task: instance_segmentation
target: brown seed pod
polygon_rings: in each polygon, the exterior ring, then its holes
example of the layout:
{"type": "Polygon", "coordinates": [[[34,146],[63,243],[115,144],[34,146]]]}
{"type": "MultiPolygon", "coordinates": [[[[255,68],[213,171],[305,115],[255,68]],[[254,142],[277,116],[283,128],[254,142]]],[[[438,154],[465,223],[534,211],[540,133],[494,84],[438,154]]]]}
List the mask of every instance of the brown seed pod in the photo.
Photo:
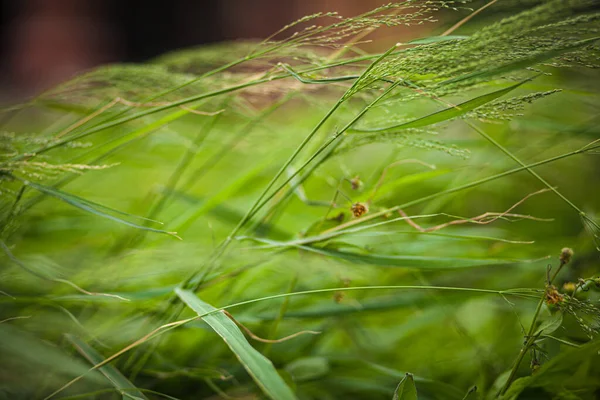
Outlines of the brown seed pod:
{"type": "Polygon", "coordinates": [[[560,303],[564,300],[564,296],[558,292],[558,291],[555,286],[551,285],[547,287],[545,297],[546,303],[550,305],[555,305],[560,303]]]}
{"type": "Polygon", "coordinates": [[[369,212],[367,204],[358,202],[356,203],[355,203],[351,206],[351,210],[355,218],[356,217],[357,218],[369,212]]]}

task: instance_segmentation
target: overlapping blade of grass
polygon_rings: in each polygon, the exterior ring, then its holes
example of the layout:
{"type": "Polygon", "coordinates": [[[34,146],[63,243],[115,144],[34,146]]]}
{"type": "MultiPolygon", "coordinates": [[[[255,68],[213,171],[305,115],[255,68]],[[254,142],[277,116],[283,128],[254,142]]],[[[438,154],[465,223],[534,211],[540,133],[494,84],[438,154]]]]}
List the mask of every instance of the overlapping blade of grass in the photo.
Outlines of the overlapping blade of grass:
{"type": "Polygon", "coordinates": [[[367,222],[395,211],[426,202],[435,198],[478,186],[488,182],[508,176],[518,172],[524,171],[542,165],[550,163],[569,157],[576,155],[589,153],[599,148],[598,145],[588,145],[581,148],[560,155],[519,167],[465,184],[453,187],[449,189],[431,194],[408,202],[366,215],[361,218],[352,220],[342,224],[324,233],[324,234],[335,233],[353,226],[367,222]]]}
{"type": "Polygon", "coordinates": [[[379,187],[374,187],[371,189],[367,198],[374,200],[388,197],[393,195],[398,192],[400,188],[406,187],[410,187],[413,185],[418,185],[427,182],[427,180],[443,176],[454,172],[453,170],[445,168],[447,169],[437,169],[430,171],[421,172],[408,175],[403,175],[384,183],[379,187]]]}
{"type": "Polygon", "coordinates": [[[94,296],[117,299],[124,301],[129,301],[127,299],[115,294],[91,292],[82,288],[76,284],[69,280],[61,278],[58,272],[52,268],[38,266],[35,268],[30,267],[14,255],[4,241],[0,240],[0,247],[11,261],[27,272],[39,278],[50,281],[68,285],[84,295],[96,297],[94,296]]]}
{"type": "MultiPolygon", "coordinates": [[[[476,108],[495,100],[504,95],[516,89],[532,79],[527,79],[506,88],[479,96],[459,104],[411,121],[386,127],[372,128],[351,128],[350,131],[358,133],[363,132],[377,132],[391,130],[391,129],[398,130],[424,127],[452,119],[456,118],[476,108]]],[[[408,86],[413,87],[413,83],[407,82],[408,86]]]]}
{"type": "MultiPolygon", "coordinates": [[[[97,165],[103,160],[126,148],[129,145],[143,138],[169,123],[170,123],[190,113],[186,110],[179,110],[159,119],[132,131],[121,134],[114,135],[108,140],[94,146],[88,151],[74,158],[69,162],[81,162],[82,160],[89,165],[97,165]],[[95,155],[100,150],[110,145],[111,147],[88,162],[89,157],[95,155]]],[[[71,173],[52,185],[52,189],[57,189],[71,182],[81,175],[71,173]]],[[[41,193],[40,195],[29,200],[23,207],[23,211],[28,209],[43,199],[45,194],[41,193]]]]}
{"type": "MultiPolygon", "coordinates": [[[[214,314],[225,316],[221,311],[261,302],[290,297],[332,293],[340,291],[394,291],[433,290],[447,292],[479,294],[490,294],[503,296],[511,296],[539,300],[539,294],[531,295],[531,289],[495,290],[474,288],[439,286],[404,285],[387,285],[383,286],[354,286],[300,291],[277,294],[238,302],[219,308],[215,308],[203,302],[190,291],[179,288],[175,289],[176,295],[186,304],[188,299],[194,307],[198,306],[200,310],[204,310],[195,317],[168,323],[157,328],[112,355],[75,378],[68,382],[45,398],[47,400],[54,397],[80,380],[89,373],[95,371],[124,354],[154,338],[158,337],[171,330],[200,318],[205,319],[214,314]]],[[[273,377],[272,372],[276,373],[270,361],[266,360],[267,368],[270,372],[268,378],[273,377]]],[[[231,332],[242,334],[232,320],[227,319],[238,329],[231,332]]],[[[221,319],[217,319],[214,324],[221,329],[221,319]]],[[[246,349],[244,343],[248,342],[244,339],[238,343],[246,349]]],[[[284,387],[283,391],[289,394],[289,388],[283,383],[284,387]]],[[[284,399],[295,398],[292,393],[292,397],[280,397],[284,399]]],[[[279,386],[283,381],[279,378],[279,386]]],[[[228,324],[225,328],[233,326],[228,324]]]]}
{"type": "Polygon", "coordinates": [[[415,385],[413,375],[409,373],[407,373],[400,382],[396,388],[394,393],[393,400],[416,400],[418,399],[417,395],[417,391],[415,385]]]}
{"type": "MultiPolygon", "coordinates": [[[[30,374],[40,373],[40,368],[44,371],[52,371],[55,373],[70,376],[85,374],[88,368],[83,362],[69,356],[56,347],[40,339],[29,332],[17,328],[8,323],[1,323],[0,328],[0,353],[3,361],[0,367],[0,372],[6,365],[12,365],[14,369],[18,366],[13,362],[9,362],[9,355],[11,360],[19,360],[18,364],[22,363],[26,373],[30,374]]],[[[100,374],[94,372],[86,375],[86,379],[96,383],[103,383],[104,379],[100,374]]]]}
{"type": "MultiPolygon", "coordinates": [[[[22,180],[24,184],[52,197],[56,198],[70,205],[97,216],[114,221],[118,223],[138,229],[164,234],[178,238],[176,232],[171,232],[137,224],[128,220],[118,217],[112,214],[118,214],[132,218],[147,220],[147,218],[134,215],[105,206],[53,188],[26,180],[22,180]]],[[[148,220],[152,222],[158,221],[148,220]]]]}
{"type": "Polygon", "coordinates": [[[594,43],[600,39],[600,37],[593,37],[572,43],[571,43],[561,48],[543,52],[512,62],[491,68],[466,74],[461,76],[443,81],[437,84],[437,86],[442,86],[468,80],[474,79],[481,80],[508,73],[514,71],[524,69],[560,56],[586,46],[594,43]]]}
{"type": "MultiPolygon", "coordinates": [[[[113,366],[108,364],[98,369],[115,387],[122,395],[124,399],[127,398],[137,400],[149,399],[134,385],[119,371],[113,366]]],[[[66,335],[67,340],[75,347],[80,354],[84,357],[93,365],[101,363],[104,359],[96,350],[80,339],[72,335],[66,335]]]]}
{"type": "MultiPolygon", "coordinates": [[[[566,349],[540,367],[535,374],[515,380],[504,395],[498,398],[504,400],[512,399],[517,399],[522,392],[529,388],[552,388],[565,390],[565,395],[568,390],[558,387],[557,383],[562,383],[569,382],[569,386],[577,384],[586,386],[592,389],[598,390],[600,384],[598,380],[593,378],[592,371],[600,359],[600,339],[596,339],[576,348],[572,348],[566,349]],[[574,369],[578,371],[578,374],[573,374],[574,369]]],[[[572,398],[573,392],[570,393],[572,398]]]]}
{"type": "MultiPolygon", "coordinates": [[[[426,307],[433,304],[435,305],[435,301],[432,297],[422,293],[411,293],[393,297],[388,296],[372,298],[362,299],[359,308],[354,304],[332,302],[328,299],[322,303],[312,304],[308,307],[300,308],[296,308],[292,311],[287,311],[285,315],[286,319],[306,319],[336,317],[345,315],[358,313],[379,312],[412,308],[417,304],[421,307],[426,307]]],[[[257,314],[252,316],[252,320],[269,321],[275,320],[277,316],[273,311],[257,314]]],[[[465,299],[464,295],[460,294],[446,294],[444,297],[445,302],[449,304],[454,304],[465,299]]]]}
{"type": "Polygon", "coordinates": [[[246,187],[247,183],[252,179],[264,171],[273,162],[268,158],[264,158],[261,162],[257,162],[254,167],[246,171],[232,183],[224,188],[220,191],[207,199],[196,207],[192,207],[172,222],[172,225],[177,232],[182,232],[188,228],[195,221],[203,215],[221,204],[227,199],[232,198],[237,192],[246,187]]]}
{"type": "Polygon", "coordinates": [[[204,321],[210,325],[213,329],[225,342],[230,348],[246,370],[265,394],[273,400],[277,400],[296,399],[295,395],[279,375],[271,362],[250,345],[236,324],[224,314],[220,312],[213,313],[208,315],[204,315],[213,312],[217,309],[204,302],[191,292],[177,288],[175,291],[180,299],[189,307],[197,313],[204,321]]]}
{"type": "Polygon", "coordinates": [[[501,265],[516,264],[522,262],[517,260],[487,258],[483,259],[456,258],[448,257],[417,256],[413,255],[390,255],[364,252],[366,253],[361,253],[324,247],[322,248],[310,246],[299,246],[299,248],[306,251],[349,262],[355,264],[371,265],[393,267],[401,267],[423,269],[454,269],[490,265],[501,265]]]}
{"type": "Polygon", "coordinates": [[[590,224],[594,231],[600,231],[600,224],[591,217],[586,214],[581,208],[576,205],[568,198],[560,192],[559,192],[557,188],[553,186],[536,172],[528,166],[519,158],[484,131],[471,122],[466,121],[467,124],[481,136],[509,157],[526,169],[528,173],[529,173],[544,185],[560,198],[574,210],[576,211],[581,218],[584,224],[590,224]]]}
{"type": "MultiPolygon", "coordinates": [[[[210,212],[221,221],[230,224],[236,224],[243,216],[242,212],[233,208],[227,206],[224,202],[218,203],[214,200],[210,200],[214,197],[203,198],[196,197],[176,190],[173,190],[171,195],[173,199],[181,201],[190,206],[195,210],[205,207],[204,203],[211,201],[213,204],[203,209],[200,215],[210,212]]],[[[293,236],[292,232],[286,231],[284,226],[274,226],[268,223],[259,224],[258,229],[262,229],[270,232],[272,238],[290,238],[293,236]]]]}

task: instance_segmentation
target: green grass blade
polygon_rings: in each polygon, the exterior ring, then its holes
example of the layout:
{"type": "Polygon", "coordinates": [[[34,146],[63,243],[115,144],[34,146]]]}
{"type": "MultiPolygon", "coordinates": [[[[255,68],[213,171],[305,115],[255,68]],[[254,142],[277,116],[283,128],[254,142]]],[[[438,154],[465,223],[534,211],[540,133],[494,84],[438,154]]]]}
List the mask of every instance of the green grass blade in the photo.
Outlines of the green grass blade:
{"type": "Polygon", "coordinates": [[[461,40],[468,39],[470,36],[458,35],[448,35],[444,36],[432,36],[424,38],[412,40],[405,44],[418,45],[422,45],[436,43],[453,40],[461,40]]]}
{"type": "Polygon", "coordinates": [[[359,75],[352,75],[339,77],[329,78],[323,78],[317,79],[307,78],[303,77],[293,70],[289,65],[281,63],[280,66],[282,68],[298,81],[302,83],[309,84],[328,84],[332,82],[338,82],[342,81],[353,80],[359,78],[359,75]]]}
{"type": "MultiPolygon", "coordinates": [[[[137,388],[119,371],[113,365],[106,365],[98,369],[115,387],[118,391],[122,394],[123,398],[138,400],[149,399],[137,388]]],[[[93,365],[95,365],[103,361],[104,357],[102,356],[86,343],[75,336],[70,335],[66,335],[67,340],[75,347],[80,354],[84,357],[93,365]]]]}
{"type": "Polygon", "coordinates": [[[398,385],[394,393],[393,400],[416,400],[418,399],[415,385],[413,375],[408,372],[398,385]]]}
{"type": "Polygon", "coordinates": [[[419,256],[409,255],[389,255],[373,253],[361,253],[325,248],[318,248],[310,246],[300,246],[300,248],[307,251],[342,260],[355,264],[361,264],[394,267],[402,267],[424,269],[449,269],[464,268],[488,265],[500,265],[513,264],[520,261],[488,258],[484,259],[476,259],[444,257],[419,256]]]}
{"type": "Polygon", "coordinates": [[[487,78],[529,67],[559,56],[563,54],[591,44],[600,39],[600,37],[594,37],[573,43],[563,48],[552,50],[538,54],[513,62],[502,65],[498,67],[470,73],[440,82],[437,86],[442,86],[447,84],[451,84],[474,78],[481,79],[487,78]]]}
{"type": "Polygon", "coordinates": [[[65,192],[32,182],[23,180],[24,184],[33,188],[43,193],[61,200],[66,203],[82,210],[103,218],[107,219],[138,229],[170,235],[178,238],[175,232],[170,232],[137,224],[111,214],[110,213],[120,214],[125,216],[147,220],[147,218],[137,216],[110,208],[102,205],[65,192]]]}
{"type": "MultiPolygon", "coordinates": [[[[460,116],[474,109],[492,101],[512,91],[532,79],[527,79],[518,83],[506,88],[471,99],[456,106],[448,108],[411,121],[391,126],[376,128],[351,128],[351,132],[376,132],[394,129],[398,130],[403,129],[424,127],[452,119],[460,116]]],[[[408,86],[413,86],[410,82],[408,86]]]]}
{"type": "MultiPolygon", "coordinates": [[[[274,400],[278,400],[295,399],[296,397],[277,372],[271,362],[251,346],[235,323],[223,313],[218,312],[202,317],[202,319],[211,326],[214,330],[225,342],[234,353],[243,366],[267,396],[274,400]]],[[[203,315],[216,310],[214,307],[204,302],[191,292],[178,288],[174,291],[182,301],[199,315],[203,315]]]]}

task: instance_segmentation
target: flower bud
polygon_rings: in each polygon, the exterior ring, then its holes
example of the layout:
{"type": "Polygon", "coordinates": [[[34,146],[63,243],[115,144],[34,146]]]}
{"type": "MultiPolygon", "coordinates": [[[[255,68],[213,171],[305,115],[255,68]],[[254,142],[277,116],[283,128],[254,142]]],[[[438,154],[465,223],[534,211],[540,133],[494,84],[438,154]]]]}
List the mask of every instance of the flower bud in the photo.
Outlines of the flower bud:
{"type": "Polygon", "coordinates": [[[572,257],[574,253],[572,249],[566,247],[561,250],[560,258],[559,256],[559,258],[562,264],[566,264],[570,262],[571,258],[572,257]]]}

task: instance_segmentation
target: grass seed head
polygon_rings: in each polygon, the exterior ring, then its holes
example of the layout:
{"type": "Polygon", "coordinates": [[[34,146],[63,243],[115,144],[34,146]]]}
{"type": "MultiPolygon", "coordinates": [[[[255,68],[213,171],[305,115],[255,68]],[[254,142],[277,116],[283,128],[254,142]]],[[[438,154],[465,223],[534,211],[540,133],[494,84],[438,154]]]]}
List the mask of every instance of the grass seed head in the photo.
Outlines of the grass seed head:
{"type": "Polygon", "coordinates": [[[558,291],[555,286],[551,285],[548,285],[546,291],[545,300],[548,305],[558,305],[563,302],[564,298],[564,296],[560,293],[558,291]]]}
{"type": "Polygon", "coordinates": [[[559,256],[559,258],[562,264],[566,264],[569,263],[574,253],[572,249],[566,247],[561,250],[560,258],[559,256]]]}
{"type": "Polygon", "coordinates": [[[369,212],[368,205],[360,202],[356,202],[358,203],[354,203],[351,207],[351,210],[354,216],[354,217],[358,218],[365,214],[369,212]]]}

